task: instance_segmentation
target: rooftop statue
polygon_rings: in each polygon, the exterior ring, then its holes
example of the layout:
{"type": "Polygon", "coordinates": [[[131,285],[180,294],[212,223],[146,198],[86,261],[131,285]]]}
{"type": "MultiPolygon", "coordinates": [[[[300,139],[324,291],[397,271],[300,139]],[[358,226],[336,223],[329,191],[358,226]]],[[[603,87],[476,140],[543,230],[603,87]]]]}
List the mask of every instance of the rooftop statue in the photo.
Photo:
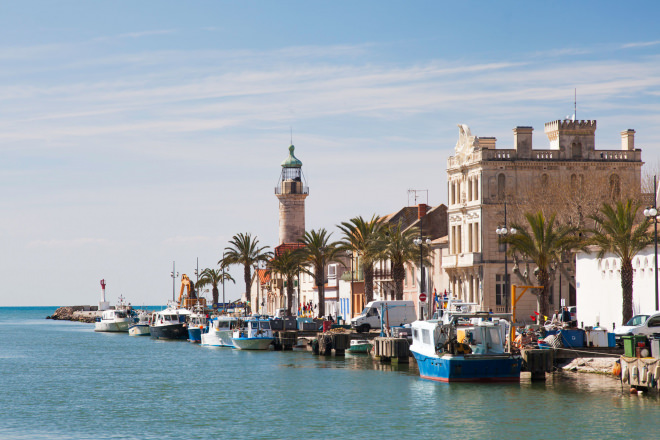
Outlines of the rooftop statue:
{"type": "Polygon", "coordinates": [[[455,156],[459,163],[462,163],[466,161],[467,157],[473,150],[479,146],[479,142],[477,137],[472,135],[469,126],[465,124],[458,124],[459,130],[459,138],[456,144],[455,149],[455,156]]]}

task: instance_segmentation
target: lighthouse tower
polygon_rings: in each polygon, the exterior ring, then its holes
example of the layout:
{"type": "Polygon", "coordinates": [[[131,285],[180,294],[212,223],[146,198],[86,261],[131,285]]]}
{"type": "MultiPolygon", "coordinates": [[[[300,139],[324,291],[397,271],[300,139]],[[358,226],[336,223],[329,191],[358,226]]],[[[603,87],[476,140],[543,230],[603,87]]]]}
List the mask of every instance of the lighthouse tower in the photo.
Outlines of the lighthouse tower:
{"type": "Polygon", "coordinates": [[[280,180],[275,190],[275,194],[279,200],[279,244],[290,243],[296,243],[304,236],[305,230],[305,200],[308,195],[309,191],[308,187],[304,185],[302,171],[302,162],[294,156],[294,152],[295,146],[289,145],[289,157],[282,162],[282,170],[280,180]]]}

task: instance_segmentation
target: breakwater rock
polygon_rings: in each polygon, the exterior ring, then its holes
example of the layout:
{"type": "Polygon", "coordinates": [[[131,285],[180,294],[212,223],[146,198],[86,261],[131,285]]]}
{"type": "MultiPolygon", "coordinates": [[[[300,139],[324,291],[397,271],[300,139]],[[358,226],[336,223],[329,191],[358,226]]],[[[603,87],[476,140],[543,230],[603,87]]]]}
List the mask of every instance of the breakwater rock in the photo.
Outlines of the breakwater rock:
{"type": "Polygon", "coordinates": [[[96,306],[67,306],[65,307],[59,307],[51,316],[47,316],[46,319],[76,321],[88,323],[93,323],[96,318],[100,316],[102,312],[98,311],[96,306]]]}

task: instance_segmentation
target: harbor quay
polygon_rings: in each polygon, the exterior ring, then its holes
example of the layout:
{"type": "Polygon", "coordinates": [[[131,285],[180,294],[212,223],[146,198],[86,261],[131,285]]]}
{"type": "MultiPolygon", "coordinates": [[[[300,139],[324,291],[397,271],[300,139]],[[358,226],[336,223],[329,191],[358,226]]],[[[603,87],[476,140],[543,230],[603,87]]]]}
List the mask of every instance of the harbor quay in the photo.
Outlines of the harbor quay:
{"type": "MultiPolygon", "coordinates": [[[[272,350],[293,351],[305,351],[322,359],[328,357],[337,358],[349,355],[368,356],[376,363],[408,364],[416,366],[417,362],[410,349],[411,341],[409,328],[397,327],[382,332],[376,329],[366,332],[358,332],[346,325],[337,325],[321,319],[308,320],[304,329],[284,329],[284,319],[271,319],[272,326],[281,330],[273,330],[274,337],[268,348],[272,350]]],[[[520,349],[520,354],[523,359],[521,377],[529,377],[533,380],[545,380],[547,374],[552,374],[558,371],[610,375],[621,371],[615,367],[620,365],[624,349],[617,347],[576,347],[545,349],[532,348],[532,343],[520,349]]],[[[75,321],[83,323],[93,323],[99,320],[103,311],[98,310],[97,306],[61,306],[45,319],[75,321]]],[[[626,362],[634,362],[631,358],[626,362]]]]}

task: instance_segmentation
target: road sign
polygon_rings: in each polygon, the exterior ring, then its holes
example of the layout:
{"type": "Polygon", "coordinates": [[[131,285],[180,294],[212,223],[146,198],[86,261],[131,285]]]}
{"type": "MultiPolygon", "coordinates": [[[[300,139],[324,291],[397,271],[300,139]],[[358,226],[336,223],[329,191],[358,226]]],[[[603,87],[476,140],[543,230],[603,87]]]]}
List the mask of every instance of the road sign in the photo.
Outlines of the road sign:
{"type": "Polygon", "coordinates": [[[426,302],[427,298],[427,295],[425,293],[421,293],[419,296],[419,301],[422,302],[426,302]]]}

